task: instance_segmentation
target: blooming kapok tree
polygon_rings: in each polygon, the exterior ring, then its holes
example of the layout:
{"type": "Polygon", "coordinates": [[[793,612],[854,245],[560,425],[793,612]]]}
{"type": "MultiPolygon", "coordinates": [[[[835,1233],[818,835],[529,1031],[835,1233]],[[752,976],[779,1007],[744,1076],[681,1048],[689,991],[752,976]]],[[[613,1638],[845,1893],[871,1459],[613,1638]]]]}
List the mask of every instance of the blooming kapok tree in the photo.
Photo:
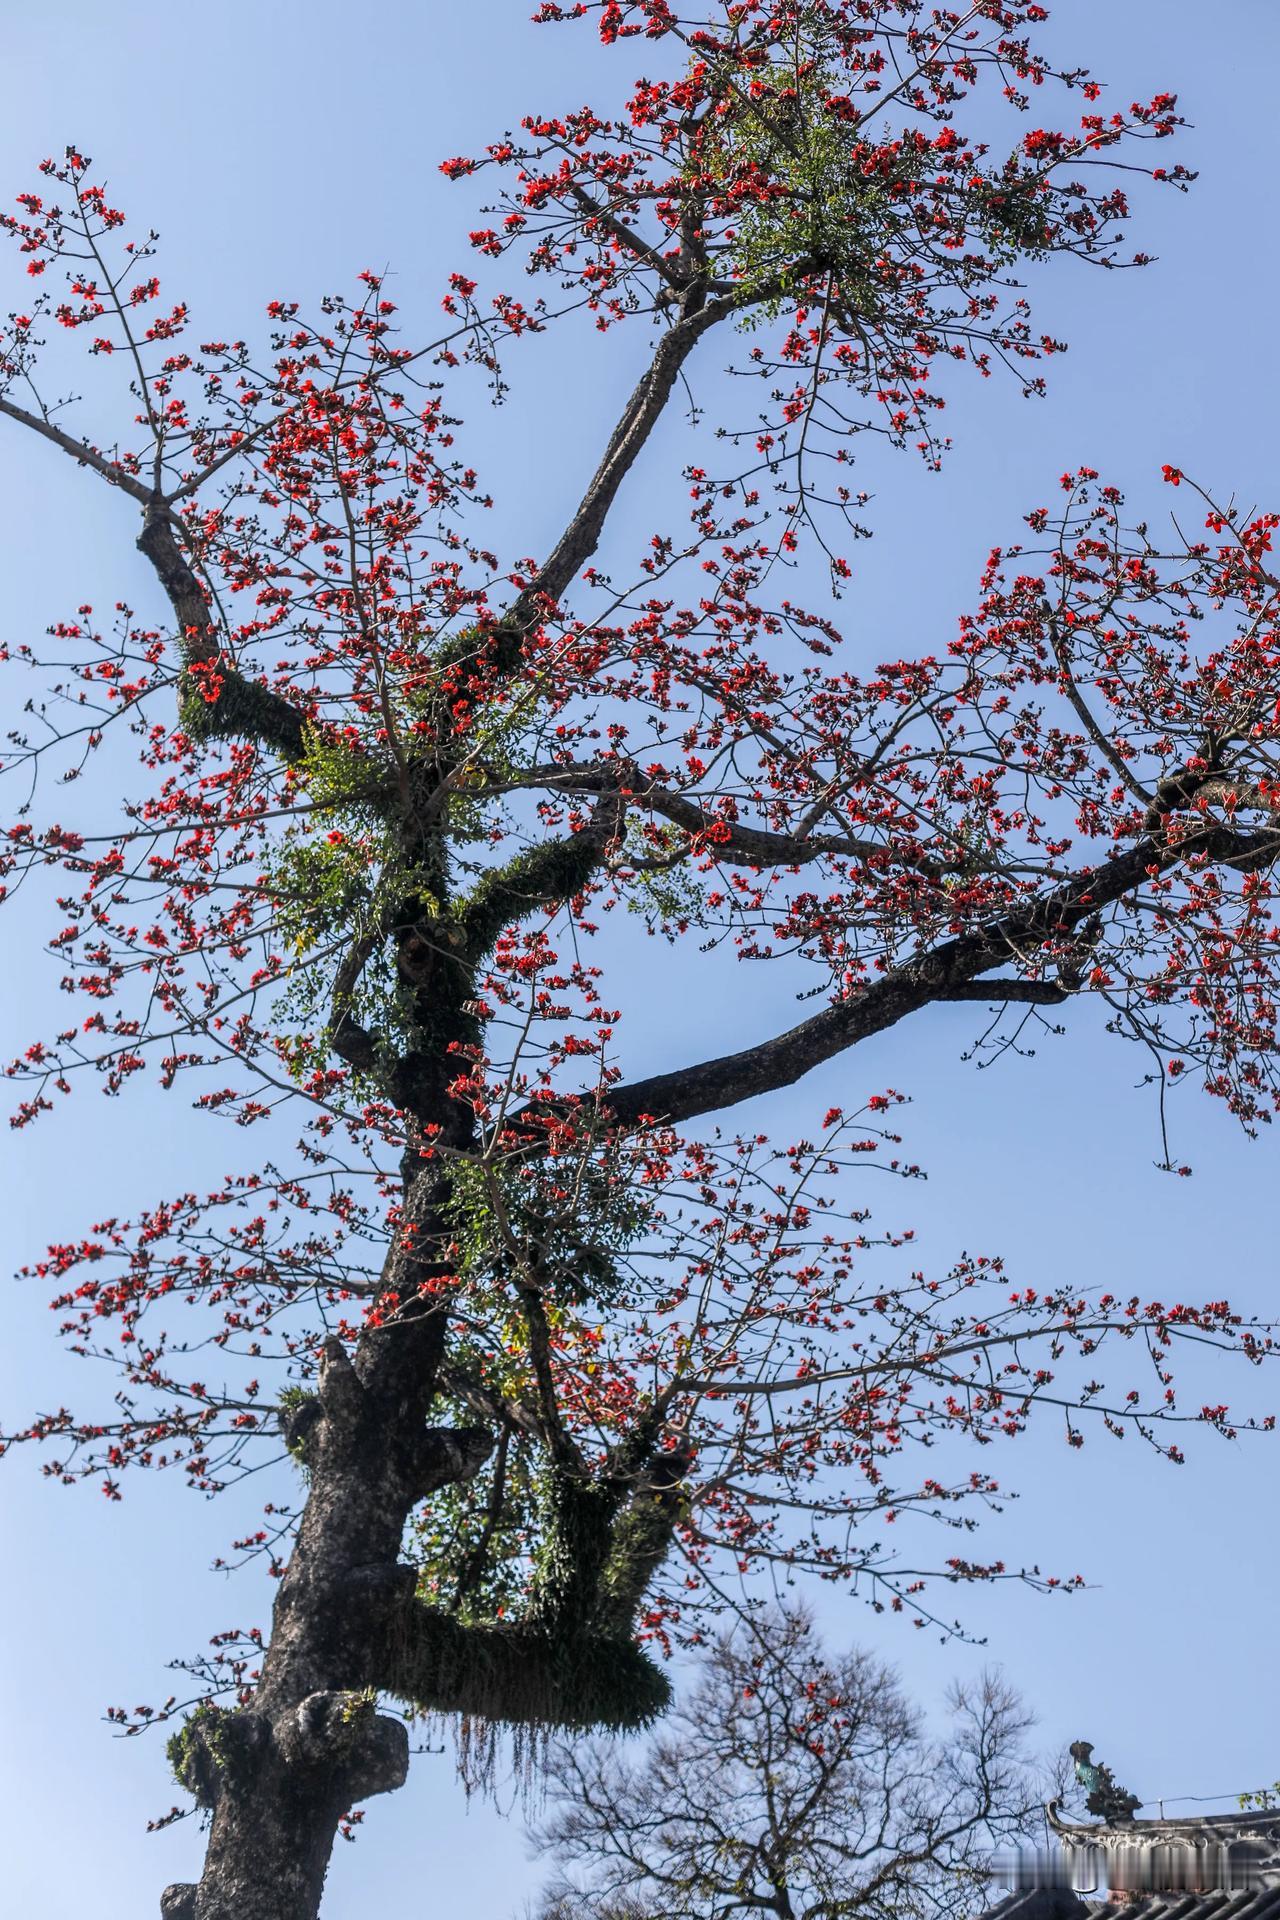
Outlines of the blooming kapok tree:
{"type": "Polygon", "coordinates": [[[927,1581],[1019,1577],[997,1560],[887,1554],[883,1526],[920,1513],[959,1530],[1000,1497],[996,1478],[911,1453],[912,1443],[1018,1434],[1038,1403],[1164,1440],[1162,1420],[1228,1421],[1225,1405],[1179,1412],[1168,1357],[1177,1337],[1265,1352],[1227,1307],[1015,1291],[986,1260],[895,1283],[846,1198],[844,1168],[893,1147],[887,1093],[783,1146],[686,1130],[947,999],[1034,1017],[1093,992],[1168,1075],[1196,1071],[1253,1126],[1275,1101],[1278,665],[1271,527],[1205,501],[1206,536],[1160,548],[1089,471],[1028,517],[1034,545],[995,552],[955,642],[916,659],[842,664],[838,628],[779,591],[806,546],[845,580],[852,436],[870,431],[938,458],[936,377],[954,361],[1036,385],[1055,340],[1034,333],[1016,275],[1053,254],[1123,265],[1124,184],[1178,127],[1172,97],[1102,113],[1096,83],[1041,56],[1042,7],[986,0],[953,14],[905,0],[709,0],[691,10],[611,2],[541,12],[585,21],[655,65],[617,113],[542,117],[446,173],[489,171],[504,202],[471,237],[480,259],[527,266],[548,292],[530,304],[455,274],[440,339],[406,349],[376,275],[311,319],[277,300],[267,345],[197,336],[84,157],[72,150],[3,218],[31,278],[2,339],[0,414],[114,489],[170,610],[162,623],[83,608],[54,627],[55,684],[6,754],[21,799],[2,844],[6,885],[54,878],[66,989],[83,1011],[12,1064],[24,1125],[87,1081],[114,1095],[146,1072],[267,1142],[257,1162],[49,1249],[65,1336],[124,1371],[113,1418],[45,1417],[17,1436],[49,1442],[61,1478],[171,1465],[213,1491],[285,1445],[304,1477],[305,1504],[249,1538],[280,1574],[270,1637],[171,1744],[178,1776],[213,1817],[203,1879],[163,1898],[185,1920],[296,1920],[316,1913],[334,1833],[352,1803],[403,1782],[407,1733],[378,1695],[492,1726],[635,1727],[661,1711],[668,1686],[640,1639],[696,1630],[697,1592],[770,1560],[859,1584],[875,1602],[927,1617],[927,1581]],[[444,381],[506,383],[508,351],[582,309],[645,363],[586,490],[548,554],[505,566],[476,533],[485,495],[458,453],[444,381]],[[735,1053],[643,1080],[621,1078],[601,927],[614,905],[812,973],[820,1011],[735,1053]],[[755,387],[757,417],[688,471],[690,522],[607,575],[594,565],[614,499],[714,334],[755,387]],[[88,440],[51,395],[60,350],[84,344],[118,402],[121,443],[88,440]],[[110,743],[133,736],[145,787],[104,835],[101,799],[124,781],[110,743]],[[1067,119],[996,148],[1001,120],[1058,91],[1067,119]],[[34,814],[54,770],[95,805],[56,825],[34,814]],[[1092,1375],[1099,1346],[1128,1341],[1145,1366],[1110,1392],[1092,1375]]]}

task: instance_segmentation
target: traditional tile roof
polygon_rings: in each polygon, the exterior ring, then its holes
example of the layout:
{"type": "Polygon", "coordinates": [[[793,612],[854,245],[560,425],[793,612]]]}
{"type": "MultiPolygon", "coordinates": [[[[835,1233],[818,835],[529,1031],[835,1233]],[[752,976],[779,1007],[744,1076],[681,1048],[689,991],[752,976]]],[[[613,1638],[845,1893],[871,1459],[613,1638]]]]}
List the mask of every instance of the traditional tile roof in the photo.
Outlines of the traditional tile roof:
{"type": "Polygon", "coordinates": [[[1280,1920],[1280,1884],[1260,1884],[1249,1888],[1198,1893],[1148,1893],[1118,1902],[1103,1898],[1082,1897],[1065,1888],[1046,1886],[1012,1894],[989,1910],[982,1920],[1280,1920]]]}
{"type": "Polygon", "coordinates": [[[1057,1803],[1051,1803],[1047,1818],[1063,1849],[1057,1856],[1038,1856],[1028,1875],[1022,1862],[1014,1892],[986,1911],[981,1920],[1280,1920],[1280,1809],[1167,1819],[1120,1819],[1071,1824],[1060,1819],[1057,1803]]]}

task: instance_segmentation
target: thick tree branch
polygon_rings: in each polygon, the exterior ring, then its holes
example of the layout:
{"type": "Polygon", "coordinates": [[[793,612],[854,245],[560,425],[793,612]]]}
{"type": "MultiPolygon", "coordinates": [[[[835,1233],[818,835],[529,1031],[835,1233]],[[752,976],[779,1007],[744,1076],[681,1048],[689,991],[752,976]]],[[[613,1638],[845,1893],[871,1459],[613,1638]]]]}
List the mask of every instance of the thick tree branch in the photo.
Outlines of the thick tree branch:
{"type": "Polygon", "coordinates": [[[534,845],[502,867],[484,876],[458,914],[457,946],[469,964],[476,964],[487,953],[504,927],[542,906],[551,906],[572,898],[586,885],[621,828],[624,805],[612,781],[603,790],[586,826],[563,839],[534,845]]]}
{"type": "Polygon", "coordinates": [[[137,546],[152,565],[177,619],[184,674],[199,666],[210,670],[205,686],[191,686],[183,701],[183,715],[190,731],[205,735],[252,738],[293,762],[301,758],[304,747],[303,717],[289,702],[241,673],[223,652],[202,588],[179,545],[170,508],[164,501],[146,495],[148,504],[137,546]]]}
{"type": "Polygon", "coordinates": [[[664,410],[683,365],[704,334],[721,321],[773,299],[808,271],[821,269],[821,262],[803,259],[793,264],[790,274],[759,284],[748,293],[738,287],[681,316],[664,336],[650,364],[626,403],[599,465],[571,521],[546,562],[516,602],[507,619],[520,631],[536,618],[543,602],[557,602],[594,552],[608,514],[622,484],[664,410]]]}
{"type": "MultiPolygon", "coordinates": [[[[557,792],[602,793],[623,781],[627,802],[649,810],[684,828],[692,837],[707,836],[706,851],[725,864],[760,868],[800,866],[823,857],[843,857],[882,867],[894,864],[939,880],[946,870],[945,864],[924,856],[908,857],[901,848],[849,835],[786,834],[726,820],[705,811],[696,801],[669,789],[635,769],[629,773],[623,764],[602,761],[533,767],[518,783],[521,788],[543,786],[557,792]]],[[[505,785],[496,791],[512,790],[505,785]]]]}
{"type": "Polygon", "coordinates": [[[693,1453],[686,1444],[650,1456],[640,1482],[613,1522],[609,1554],[600,1573],[593,1615],[600,1630],[626,1637],[632,1633],[644,1594],[668,1555],[678,1525],[688,1512],[689,1504],[684,1483],[693,1466],[693,1453]]]}
{"type": "Polygon", "coordinates": [[[537,1443],[542,1443],[545,1437],[540,1417],[535,1409],[517,1400],[504,1397],[491,1390],[463,1370],[446,1364],[440,1368],[438,1379],[439,1391],[455,1399],[470,1411],[497,1425],[503,1432],[517,1433],[537,1443]]]}
{"type": "Polygon", "coordinates": [[[670,1688],[664,1674],[628,1639],[597,1635],[563,1637],[519,1623],[470,1627],[407,1596],[383,1645],[372,1653],[370,1683],[422,1709],[502,1722],[574,1729],[639,1729],[651,1723],[670,1701],[670,1688]]]}
{"type": "Polygon", "coordinates": [[[681,319],[665,334],[649,366],[628,399],[598,467],[572,519],[541,569],[517,601],[510,618],[521,628],[536,616],[540,603],[559,600],[595,550],[606,518],[621,486],[666,405],[682,367],[705,332],[738,309],[738,302],[731,297],[709,304],[698,313],[681,319]]]}
{"type": "Polygon", "coordinates": [[[529,1359],[540,1408],[545,1442],[550,1457],[562,1469],[577,1475],[584,1473],[581,1453],[563,1420],[556,1388],[553,1361],[553,1338],[538,1280],[539,1269],[535,1266],[528,1279],[517,1278],[516,1287],[527,1332],[529,1359]]]}
{"type": "MultiPolygon", "coordinates": [[[[1233,778],[1229,770],[1214,766],[1200,773],[1189,769],[1162,779],[1158,785],[1144,823],[1149,830],[1171,814],[1215,804],[1232,814],[1243,811],[1260,812],[1275,820],[1280,813],[1277,797],[1270,787],[1259,786],[1254,780],[1233,778]]],[[[1270,835],[1274,844],[1280,849],[1280,829],[1279,825],[1270,835]]]]}
{"type": "MultiPolygon", "coordinates": [[[[587,224],[594,224],[612,236],[632,257],[636,266],[654,270],[672,290],[681,291],[687,283],[687,276],[682,273],[677,263],[665,257],[660,243],[649,244],[611,209],[594,200],[578,182],[570,181],[566,189],[582,213],[587,224]]],[[[564,151],[572,155],[572,148],[562,147],[564,151]]]]}
{"type": "Polygon", "coordinates": [[[0,394],[0,414],[11,418],[61,449],[80,464],[88,467],[111,485],[119,488],[146,505],[152,498],[151,490],[135,476],[130,474],[95,448],[67,433],[48,419],[23,408],[0,394]]]}
{"type": "Polygon", "coordinates": [[[224,657],[203,592],[175,537],[171,504],[116,462],[47,419],[0,394],[0,413],[46,440],[145,506],[144,526],[136,544],[152,565],[178,622],[183,671],[195,666],[215,667],[222,686],[213,700],[191,688],[185,706],[191,730],[205,734],[255,738],[291,761],[300,758],[303,746],[302,716],[287,701],[243,675],[224,657]]]}
{"type": "Polygon", "coordinates": [[[1048,981],[995,979],[978,979],[945,987],[934,996],[939,1000],[996,1004],[1001,1002],[1051,1006],[1061,1005],[1072,996],[1069,988],[1048,981]]]}
{"type": "Polygon", "coordinates": [[[785,1032],[735,1053],[612,1089],[606,1099],[614,1120],[631,1125],[644,1117],[673,1123],[722,1109],[794,1082],[813,1068],[931,1003],[954,998],[999,998],[1005,987],[996,981],[973,992],[974,983],[1003,964],[1073,930],[1099,910],[1138,890],[1152,872],[1175,867],[1192,854],[1233,862],[1276,856],[1277,836],[1241,834],[1215,824],[1176,843],[1159,844],[1146,837],[1137,846],[1009,914],[986,929],[957,937],[899,966],[855,998],[838,1003],[785,1032]]]}

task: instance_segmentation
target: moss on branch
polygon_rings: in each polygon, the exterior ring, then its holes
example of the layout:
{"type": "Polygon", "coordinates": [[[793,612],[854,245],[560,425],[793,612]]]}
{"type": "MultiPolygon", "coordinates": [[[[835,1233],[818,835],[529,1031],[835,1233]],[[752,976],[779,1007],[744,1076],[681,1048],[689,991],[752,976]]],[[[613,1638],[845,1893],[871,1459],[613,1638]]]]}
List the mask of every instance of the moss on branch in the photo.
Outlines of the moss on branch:
{"type": "Polygon", "coordinates": [[[629,1639],[596,1634],[559,1635],[525,1624],[468,1625],[415,1601],[405,1610],[391,1640],[385,1672],[377,1676],[380,1686],[421,1710],[465,1716],[498,1723],[578,1730],[632,1730],[648,1726],[669,1704],[670,1686],[662,1671],[629,1639]]]}
{"type": "Polygon", "coordinates": [[[304,723],[301,714],[277,694],[234,669],[220,666],[198,679],[185,670],[180,684],[179,717],[183,729],[190,738],[203,743],[216,738],[248,738],[275,750],[286,761],[299,762],[305,753],[304,723]],[[215,698],[208,699],[206,688],[216,683],[215,698]]]}
{"type": "Polygon", "coordinates": [[[202,1807],[213,1808],[224,1794],[243,1795],[251,1791],[264,1745],[269,1741],[269,1730],[260,1716],[250,1711],[225,1709],[208,1700],[199,1705],[167,1743],[166,1752],[176,1780],[202,1807]]]}
{"type": "Polygon", "coordinates": [[[605,1634],[630,1632],[645,1592],[669,1552],[675,1528],[688,1510],[688,1499],[681,1488],[673,1487],[639,1492],[618,1517],[613,1528],[609,1555],[599,1577],[594,1614],[595,1625],[605,1634]]]}
{"type": "MultiPolygon", "coordinates": [[[[542,1532],[535,1558],[530,1618],[548,1633],[571,1637],[586,1631],[593,1619],[600,1578],[610,1556],[619,1500],[619,1491],[592,1481],[569,1467],[555,1463],[546,1469],[541,1490],[542,1532]]],[[[621,1627],[624,1635],[630,1632],[630,1619],[621,1627]]]]}
{"type": "Polygon", "coordinates": [[[467,962],[477,964],[493,946],[505,926],[526,916],[535,908],[569,900],[586,886],[601,859],[603,834],[588,827],[577,834],[529,848],[480,880],[468,900],[459,903],[456,911],[467,962]]]}

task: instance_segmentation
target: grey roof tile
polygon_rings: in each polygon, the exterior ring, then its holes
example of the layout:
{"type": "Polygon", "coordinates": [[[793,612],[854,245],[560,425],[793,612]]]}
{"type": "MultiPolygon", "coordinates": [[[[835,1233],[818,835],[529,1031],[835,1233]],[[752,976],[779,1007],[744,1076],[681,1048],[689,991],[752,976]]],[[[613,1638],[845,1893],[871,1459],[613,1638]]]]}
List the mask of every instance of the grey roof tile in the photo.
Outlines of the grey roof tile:
{"type": "Polygon", "coordinates": [[[1062,1887],[1044,1886],[1010,1894],[983,1913],[980,1920],[1280,1920],[1280,1884],[1271,1883],[1235,1891],[1218,1890],[1201,1893],[1148,1893],[1131,1900],[1114,1902],[1096,1898],[1085,1899],[1062,1887]]]}

